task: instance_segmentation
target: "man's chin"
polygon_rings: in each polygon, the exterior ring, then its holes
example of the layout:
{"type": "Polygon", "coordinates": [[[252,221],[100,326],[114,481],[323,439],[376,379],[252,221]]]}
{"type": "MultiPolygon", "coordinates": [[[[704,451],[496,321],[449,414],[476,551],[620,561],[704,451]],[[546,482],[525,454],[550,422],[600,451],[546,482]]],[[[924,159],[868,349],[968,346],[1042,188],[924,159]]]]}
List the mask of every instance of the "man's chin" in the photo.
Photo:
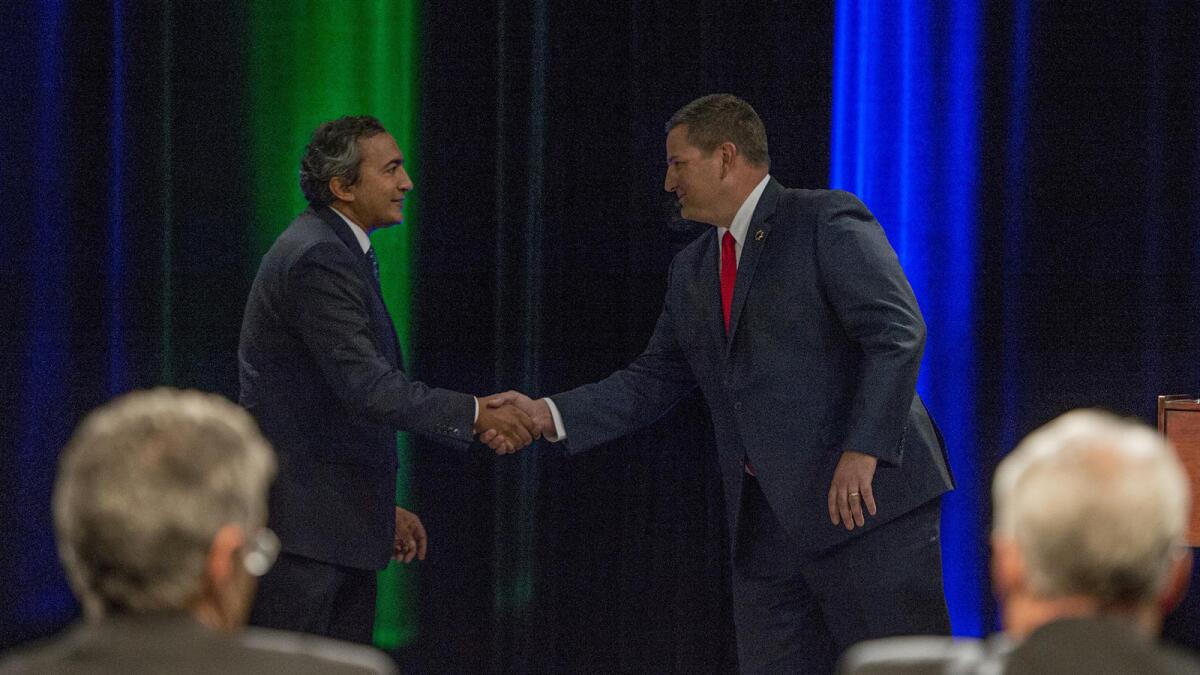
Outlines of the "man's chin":
{"type": "Polygon", "coordinates": [[[711,218],[707,218],[705,214],[689,208],[684,207],[680,211],[680,217],[683,219],[703,224],[713,224],[711,218]]]}

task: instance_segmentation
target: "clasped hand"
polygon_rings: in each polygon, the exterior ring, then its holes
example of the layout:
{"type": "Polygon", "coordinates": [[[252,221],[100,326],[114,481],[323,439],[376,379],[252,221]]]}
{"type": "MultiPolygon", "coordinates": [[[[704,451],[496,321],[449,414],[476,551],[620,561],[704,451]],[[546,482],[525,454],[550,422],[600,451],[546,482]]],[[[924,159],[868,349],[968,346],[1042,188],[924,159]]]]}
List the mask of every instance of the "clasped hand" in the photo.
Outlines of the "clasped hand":
{"type": "Polygon", "coordinates": [[[548,405],[544,400],[533,400],[518,391],[509,391],[479,399],[481,408],[474,428],[481,442],[489,446],[498,454],[508,454],[525,447],[532,441],[544,435],[552,435],[555,429],[548,405]]]}

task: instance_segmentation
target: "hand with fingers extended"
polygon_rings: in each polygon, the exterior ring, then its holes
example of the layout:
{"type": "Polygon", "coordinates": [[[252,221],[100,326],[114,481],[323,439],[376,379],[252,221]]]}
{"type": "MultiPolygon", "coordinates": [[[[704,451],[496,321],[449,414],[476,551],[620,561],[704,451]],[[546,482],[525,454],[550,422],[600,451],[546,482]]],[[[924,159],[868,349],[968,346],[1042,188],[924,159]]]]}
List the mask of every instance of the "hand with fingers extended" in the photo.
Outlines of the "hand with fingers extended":
{"type": "MultiPolygon", "coordinates": [[[[531,419],[538,435],[554,440],[556,433],[556,427],[548,404],[544,398],[535,400],[520,392],[513,390],[505,392],[488,397],[486,405],[493,406],[515,405],[526,413],[531,419]]],[[[486,433],[481,436],[481,442],[488,443],[491,435],[486,433]]]]}
{"type": "Polygon", "coordinates": [[[498,454],[509,454],[525,447],[535,439],[540,437],[541,433],[528,414],[517,405],[493,402],[496,396],[479,398],[479,412],[473,431],[479,435],[479,439],[498,454]]]}
{"type": "Polygon", "coordinates": [[[395,510],[395,528],[394,547],[392,559],[398,562],[410,563],[415,558],[423,561],[426,557],[427,543],[427,537],[425,529],[421,521],[415,514],[397,506],[395,510]]]}
{"type": "Polygon", "coordinates": [[[866,513],[873,516],[877,511],[872,489],[872,482],[877,463],[877,457],[846,449],[840,458],[834,472],[828,495],[828,510],[831,521],[835,526],[842,524],[848,531],[865,524],[864,505],[866,513]]]}

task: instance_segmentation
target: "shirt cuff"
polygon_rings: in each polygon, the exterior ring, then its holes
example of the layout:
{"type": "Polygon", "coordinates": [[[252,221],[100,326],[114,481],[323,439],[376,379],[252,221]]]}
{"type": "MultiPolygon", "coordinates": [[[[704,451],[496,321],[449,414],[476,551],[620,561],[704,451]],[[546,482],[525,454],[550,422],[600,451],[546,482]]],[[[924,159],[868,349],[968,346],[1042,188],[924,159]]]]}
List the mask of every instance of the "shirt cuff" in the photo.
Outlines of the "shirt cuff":
{"type": "Polygon", "coordinates": [[[566,431],[559,411],[551,398],[543,398],[549,409],[555,428],[555,432],[554,437],[546,436],[547,440],[554,442],[558,442],[566,439],[566,431]]]}
{"type": "Polygon", "coordinates": [[[473,418],[472,427],[473,428],[475,424],[478,420],[479,412],[479,400],[477,397],[473,397],[474,403],[474,414],[473,418]]]}

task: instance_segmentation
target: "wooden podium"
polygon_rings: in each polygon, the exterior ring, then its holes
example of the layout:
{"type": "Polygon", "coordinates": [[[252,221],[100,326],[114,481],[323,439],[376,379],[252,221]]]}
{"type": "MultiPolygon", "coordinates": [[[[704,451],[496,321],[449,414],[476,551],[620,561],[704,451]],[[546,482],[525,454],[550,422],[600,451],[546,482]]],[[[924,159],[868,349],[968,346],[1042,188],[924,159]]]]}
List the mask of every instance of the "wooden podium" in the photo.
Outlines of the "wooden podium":
{"type": "Polygon", "coordinates": [[[1158,429],[1174,446],[1188,476],[1192,495],[1191,512],[1187,533],[1188,546],[1200,547],[1200,400],[1186,395],[1159,395],[1157,406],[1158,429]]]}

